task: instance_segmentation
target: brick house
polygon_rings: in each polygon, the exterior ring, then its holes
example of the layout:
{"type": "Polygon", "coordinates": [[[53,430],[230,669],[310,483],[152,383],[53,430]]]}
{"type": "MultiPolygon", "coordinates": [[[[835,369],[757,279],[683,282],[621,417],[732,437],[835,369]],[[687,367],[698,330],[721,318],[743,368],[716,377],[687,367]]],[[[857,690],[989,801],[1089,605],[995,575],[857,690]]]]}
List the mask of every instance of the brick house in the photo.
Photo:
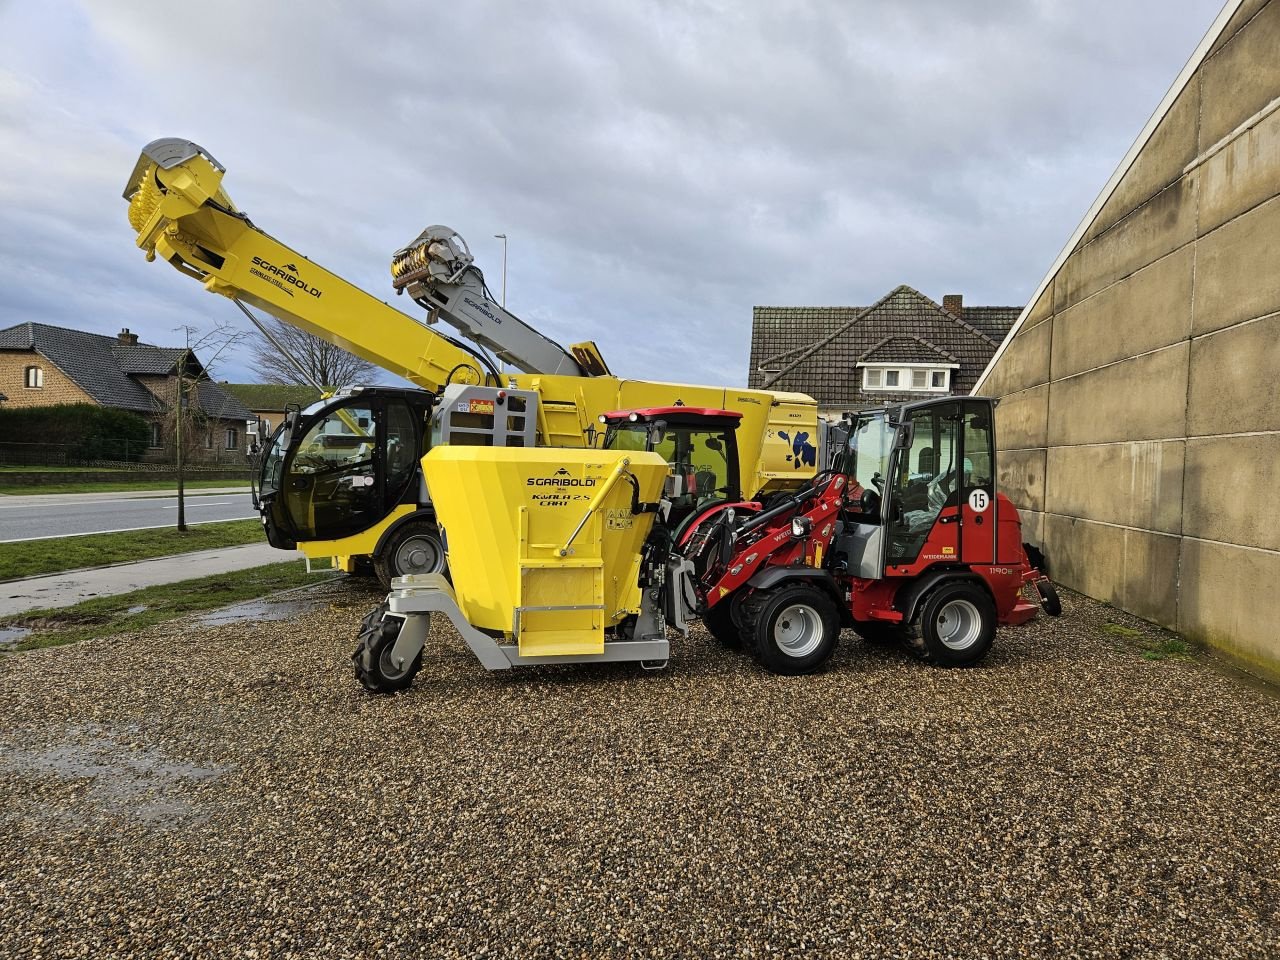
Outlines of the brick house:
{"type": "Polygon", "coordinates": [[[907,285],[899,286],[870,307],[754,307],[748,386],[806,393],[818,400],[821,413],[833,413],[922,399],[940,394],[961,395],[970,391],[1021,312],[1020,306],[965,306],[961,295],[947,295],[940,305],[907,285]]]}
{"type": "Polygon", "coordinates": [[[84,403],[135,412],[151,422],[151,445],[144,459],[165,460],[173,456],[173,405],[177,397],[179,365],[186,355],[185,374],[188,381],[188,403],[196,401],[197,411],[189,420],[195,435],[184,446],[191,458],[210,462],[229,461],[243,462],[248,442],[246,429],[252,414],[243,404],[209,379],[197,357],[184,348],[159,347],[142,343],[126,328],[113,337],[28,321],[0,331],[0,402],[6,407],[32,407],[84,403]]]}
{"type": "Polygon", "coordinates": [[[282,421],[287,406],[294,405],[303,409],[321,398],[321,392],[314,387],[286,384],[237,384],[222,382],[220,388],[241,402],[252,413],[248,429],[250,447],[256,442],[265,441],[282,421]]]}

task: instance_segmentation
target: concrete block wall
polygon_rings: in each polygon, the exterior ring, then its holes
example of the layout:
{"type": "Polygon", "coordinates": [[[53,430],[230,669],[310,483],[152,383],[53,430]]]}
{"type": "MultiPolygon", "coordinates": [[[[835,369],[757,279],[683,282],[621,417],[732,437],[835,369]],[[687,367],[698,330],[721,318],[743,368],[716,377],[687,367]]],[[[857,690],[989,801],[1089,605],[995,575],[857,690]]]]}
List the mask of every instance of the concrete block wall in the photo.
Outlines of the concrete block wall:
{"type": "Polygon", "coordinates": [[[1055,580],[1211,645],[1260,675],[1280,681],[1280,218],[1280,1],[1246,0],[1238,5],[1147,142],[1026,316],[979,390],[1000,397],[1001,481],[1023,509],[1028,538],[1044,546],[1055,580]]]}

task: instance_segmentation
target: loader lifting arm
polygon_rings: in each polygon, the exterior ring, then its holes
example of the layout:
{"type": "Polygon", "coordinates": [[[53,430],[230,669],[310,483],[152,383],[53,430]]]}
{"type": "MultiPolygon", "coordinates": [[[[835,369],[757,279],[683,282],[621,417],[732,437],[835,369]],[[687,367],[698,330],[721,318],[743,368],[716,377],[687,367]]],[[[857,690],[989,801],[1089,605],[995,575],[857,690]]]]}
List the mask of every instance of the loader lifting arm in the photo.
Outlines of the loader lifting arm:
{"type": "MultiPolygon", "coordinates": [[[[266,234],[237,209],[221,186],[225,168],[201,147],[189,141],[171,138],[153,141],[144,148],[124,192],[139,247],[153,260],[157,255],[216,294],[260,308],[287,323],[350,352],[434,393],[451,382],[499,384],[498,371],[476,352],[373,297],[266,234]]],[[[437,272],[424,283],[421,270],[413,274],[411,293],[433,311],[428,323],[441,317],[526,372],[586,375],[572,355],[485,297],[483,279],[460,238],[447,228],[431,227],[429,243],[416,242],[400,254],[415,253],[415,265],[434,265],[437,272]],[[452,254],[443,264],[431,257],[452,254]]],[[[584,357],[599,359],[593,345],[583,344],[584,357]]]]}

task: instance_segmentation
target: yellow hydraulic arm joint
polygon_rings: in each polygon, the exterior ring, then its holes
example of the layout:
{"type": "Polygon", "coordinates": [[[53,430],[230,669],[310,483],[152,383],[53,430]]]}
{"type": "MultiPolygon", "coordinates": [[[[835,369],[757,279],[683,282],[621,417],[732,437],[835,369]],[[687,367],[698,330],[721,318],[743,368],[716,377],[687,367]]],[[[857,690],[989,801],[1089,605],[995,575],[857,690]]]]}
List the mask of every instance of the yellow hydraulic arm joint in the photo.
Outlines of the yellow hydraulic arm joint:
{"type": "Polygon", "coordinates": [[[261,231],[234,205],[221,186],[225,169],[208,153],[189,140],[156,140],[144,148],[123,195],[129,202],[129,220],[148,259],[161,258],[185,274],[201,281],[207,290],[253,306],[433,392],[450,383],[496,383],[473,353],[328,271],[261,231]]]}

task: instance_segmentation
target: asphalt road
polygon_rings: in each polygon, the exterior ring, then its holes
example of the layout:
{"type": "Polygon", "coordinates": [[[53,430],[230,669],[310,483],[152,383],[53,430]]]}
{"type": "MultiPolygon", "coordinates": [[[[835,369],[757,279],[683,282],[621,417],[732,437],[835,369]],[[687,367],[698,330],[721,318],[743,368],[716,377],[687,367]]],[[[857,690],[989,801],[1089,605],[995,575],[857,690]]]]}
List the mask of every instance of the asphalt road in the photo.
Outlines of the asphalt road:
{"type": "MultiPolygon", "coordinates": [[[[84,534],[171,526],[176,523],[177,498],[172,496],[150,497],[143,495],[66,494],[62,495],[8,496],[0,499],[0,543],[53,538],[84,534]]],[[[248,490],[231,493],[205,492],[186,495],[185,517],[188,524],[256,518],[248,490]]]]}

